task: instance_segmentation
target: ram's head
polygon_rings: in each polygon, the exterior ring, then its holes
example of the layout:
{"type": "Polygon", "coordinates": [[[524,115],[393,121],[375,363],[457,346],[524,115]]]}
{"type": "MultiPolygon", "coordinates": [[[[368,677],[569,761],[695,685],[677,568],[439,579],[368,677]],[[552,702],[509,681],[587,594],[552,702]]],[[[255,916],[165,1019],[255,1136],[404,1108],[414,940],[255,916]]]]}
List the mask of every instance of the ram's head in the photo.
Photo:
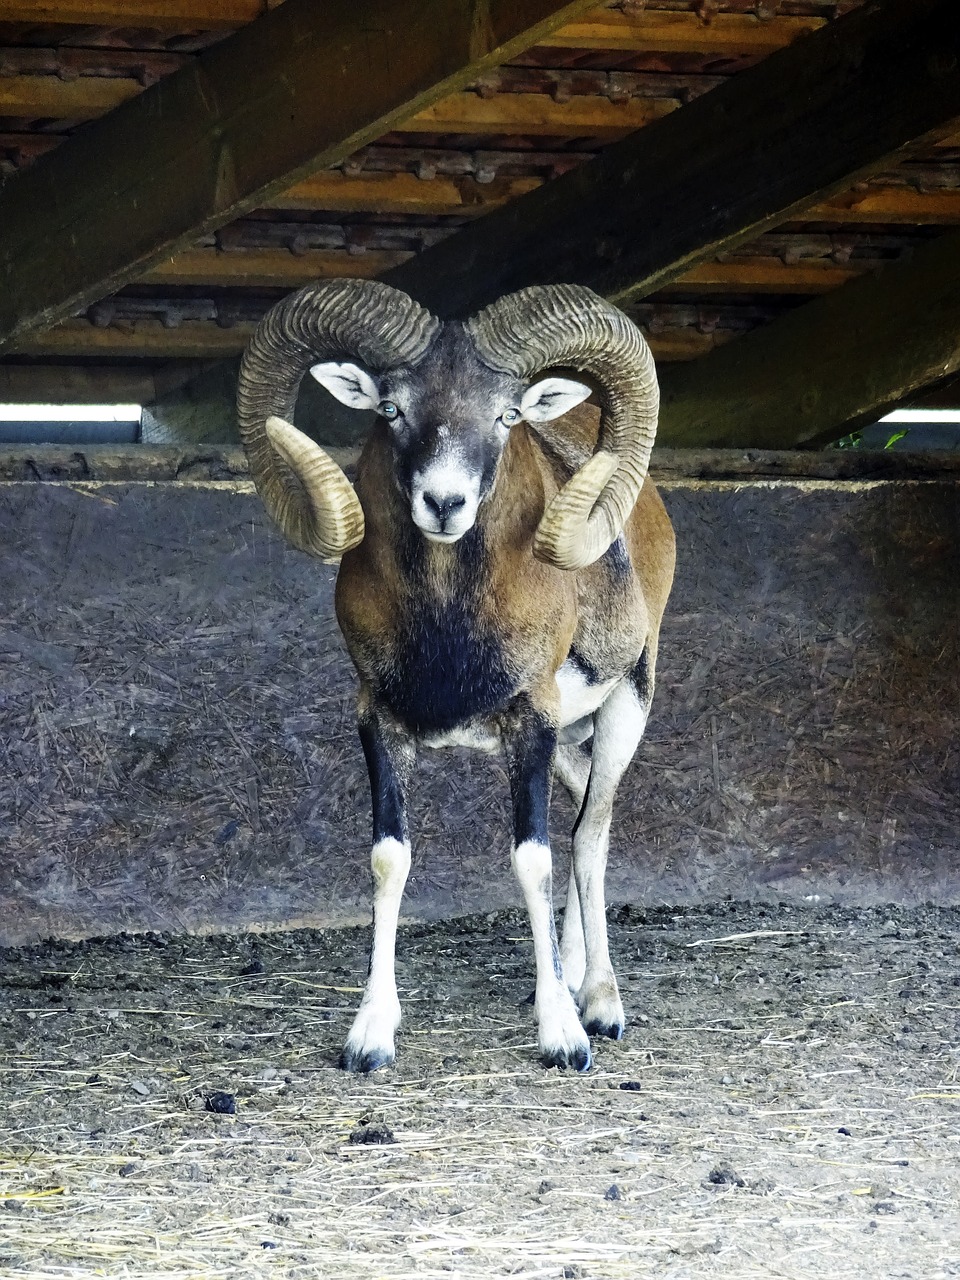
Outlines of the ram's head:
{"type": "Polygon", "coordinates": [[[623,314],[586,289],[570,286],[533,287],[498,300],[465,323],[441,323],[406,295],[379,282],[340,280],[306,286],[266,314],[244,355],[238,393],[239,424],[254,478],[270,513],[293,544],[325,559],[335,559],[363,540],[364,516],[352,487],[328,454],[290,424],[299,382],[307,370],[345,405],[378,412],[389,426],[396,481],[409,498],[411,519],[428,539],[455,543],[475,522],[479,506],[490,491],[510,428],[523,419],[535,425],[561,416],[591,393],[586,383],[538,373],[556,367],[587,371],[602,388],[603,411],[598,451],[557,494],[542,517],[533,548],[538,557],[561,568],[576,568],[596,560],[619,534],[643,483],[656,426],[658,397],[652,358],[641,334],[623,314]]]}

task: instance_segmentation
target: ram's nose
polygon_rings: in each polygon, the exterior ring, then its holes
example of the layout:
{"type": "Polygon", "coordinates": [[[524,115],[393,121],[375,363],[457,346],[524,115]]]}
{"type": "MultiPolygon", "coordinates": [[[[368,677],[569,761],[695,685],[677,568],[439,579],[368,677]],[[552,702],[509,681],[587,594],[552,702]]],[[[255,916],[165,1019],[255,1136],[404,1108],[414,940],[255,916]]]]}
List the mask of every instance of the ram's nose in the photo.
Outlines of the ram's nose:
{"type": "Polygon", "coordinates": [[[436,519],[442,532],[449,517],[462,509],[467,504],[465,495],[453,494],[439,495],[425,491],[422,496],[424,504],[436,519]]]}

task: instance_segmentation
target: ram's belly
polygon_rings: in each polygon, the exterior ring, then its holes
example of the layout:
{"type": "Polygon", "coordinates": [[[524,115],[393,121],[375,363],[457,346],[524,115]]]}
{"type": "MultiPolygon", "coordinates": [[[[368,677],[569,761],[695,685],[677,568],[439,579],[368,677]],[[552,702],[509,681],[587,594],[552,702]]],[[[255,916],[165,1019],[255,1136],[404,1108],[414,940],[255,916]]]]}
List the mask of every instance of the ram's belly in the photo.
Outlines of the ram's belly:
{"type": "Polygon", "coordinates": [[[619,677],[603,681],[597,680],[594,674],[574,659],[568,658],[557,672],[556,682],[560,692],[560,727],[570,725],[591,715],[598,709],[618,681],[619,677]]]}

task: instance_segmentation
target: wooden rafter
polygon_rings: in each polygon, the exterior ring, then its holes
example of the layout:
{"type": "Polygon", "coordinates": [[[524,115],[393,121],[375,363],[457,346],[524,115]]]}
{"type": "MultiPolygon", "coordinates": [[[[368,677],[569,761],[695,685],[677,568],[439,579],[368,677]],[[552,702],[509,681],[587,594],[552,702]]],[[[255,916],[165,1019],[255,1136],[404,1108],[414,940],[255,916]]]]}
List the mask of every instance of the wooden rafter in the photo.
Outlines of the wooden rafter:
{"type": "Polygon", "coordinates": [[[541,186],[541,179],[535,176],[497,179],[488,183],[480,183],[472,176],[439,176],[424,180],[411,173],[363,172],[355,175],[333,170],[313,175],[269,201],[271,208],[298,210],[324,209],[349,212],[370,211],[389,213],[478,215],[541,186]]]}
{"type": "Polygon", "coordinates": [[[344,250],[311,250],[297,254],[282,248],[261,249],[226,252],[200,249],[184,251],[156,265],[143,279],[146,283],[180,286],[208,285],[253,288],[294,288],[317,278],[348,277],[373,278],[409,259],[411,253],[371,250],[353,254],[344,250]]]}
{"type": "Polygon", "coordinates": [[[635,98],[616,102],[599,96],[581,95],[560,102],[542,93],[503,93],[487,98],[468,92],[450,96],[409,118],[398,127],[401,132],[452,134],[520,134],[530,136],[590,136],[605,139],[616,138],[641,128],[675,110],[681,104],[673,98],[635,98]]]}
{"type": "Polygon", "coordinates": [[[890,264],[881,271],[793,311],[731,345],[681,370],[665,370],[662,379],[660,440],[665,445],[783,448],[835,439],[854,426],[879,418],[893,404],[960,369],[960,233],[952,232],[917,250],[911,261],[890,264]]]}
{"type": "MultiPolygon", "coordinates": [[[[370,249],[354,253],[344,250],[308,250],[297,254],[285,248],[238,248],[224,252],[209,248],[184,251],[159,264],[143,277],[143,283],[162,285],[291,289],[315,279],[342,276],[374,278],[412,257],[411,252],[370,249]]],[[[663,292],[674,294],[817,294],[829,291],[871,269],[876,264],[868,259],[852,264],[839,264],[824,257],[787,263],[776,257],[760,255],[703,263],[669,285],[663,292]]]]}
{"type": "Polygon", "coordinates": [[[714,56],[723,54],[764,56],[823,26],[823,18],[780,15],[760,20],[755,14],[713,13],[706,22],[693,12],[642,11],[630,14],[613,10],[599,10],[579,21],[566,25],[547,41],[552,47],[616,50],[622,52],[704,52],[714,56]]]}
{"type": "Polygon", "coordinates": [[[720,262],[714,261],[702,263],[669,284],[661,292],[687,294],[718,294],[723,293],[758,294],[817,294],[827,292],[862,275],[872,264],[842,265],[829,260],[816,259],[787,264],[778,258],[757,256],[720,262]]]}
{"type": "MultiPolygon", "coordinates": [[[[680,103],[672,98],[635,98],[617,102],[596,95],[580,95],[561,102],[541,93],[502,93],[485,99],[472,91],[452,95],[402,121],[397,127],[405,133],[480,134],[516,134],[564,137],[586,135],[604,139],[621,137],[674,110],[680,103]]],[[[0,77],[0,115],[38,119],[93,120],[143,92],[142,84],[132,76],[87,76],[65,80],[55,75],[24,74],[0,77]]]]}
{"type": "Polygon", "coordinates": [[[161,367],[143,366],[136,367],[103,365],[94,366],[55,364],[0,364],[0,401],[12,403],[150,403],[159,395],[170,392],[196,375],[198,371],[197,361],[192,360],[178,363],[166,362],[161,367]]]}
{"type": "MultiPolygon", "coordinates": [[[[672,52],[763,56],[822,26],[823,18],[780,15],[759,19],[751,14],[717,13],[706,23],[695,14],[648,11],[627,14],[601,8],[563,26],[543,41],[553,47],[615,50],[622,52],[672,52]]],[[[169,30],[213,30],[243,26],[278,4],[279,0],[115,0],[111,3],[101,0],[0,0],[0,22],[40,24],[65,23],[131,28],[138,26],[169,30]]]]}
{"type": "Polygon", "coordinates": [[[802,215],[804,220],[850,224],[863,223],[892,223],[904,225],[943,225],[960,224],[960,189],[919,191],[909,187],[892,185],[887,187],[871,186],[845,192],[807,208],[802,215]]]}
{"type": "MultiPolygon", "coordinates": [[[[270,200],[270,207],[282,209],[321,209],[350,212],[393,212],[427,215],[455,214],[479,216],[543,185],[543,179],[537,176],[503,177],[483,184],[468,176],[439,176],[422,180],[412,173],[367,172],[351,175],[329,171],[314,175],[270,200]]],[[[960,188],[919,191],[907,185],[872,185],[845,192],[805,208],[798,220],[850,224],[949,225],[960,224],[960,188]]]]}
{"type": "Polygon", "coordinates": [[[54,75],[15,75],[0,77],[0,116],[44,119],[87,120],[98,118],[142,92],[142,85],[133,77],[104,77],[88,76],[67,81],[54,75]]]}
{"type": "Polygon", "coordinates": [[[467,227],[391,273],[388,279],[442,314],[465,314],[501,294],[530,283],[576,279],[621,303],[628,303],[667,285],[703,262],[785,221],[803,218],[806,210],[895,163],[902,149],[931,132],[947,133],[960,111],[960,29],[955,0],[890,0],[865,6],[771,56],[683,108],[605,150],[599,157],[467,227]]]}
{"type": "Polygon", "coordinates": [[[270,7],[274,7],[278,0],[111,0],[1,0],[0,5],[0,22],[39,24],[68,24],[119,27],[146,27],[176,31],[201,29],[210,30],[242,26],[258,18],[270,7]]]}
{"type": "MultiPolygon", "coordinates": [[[[28,336],[16,345],[15,354],[21,356],[70,358],[98,356],[106,360],[125,358],[160,359],[210,359],[232,357],[242,352],[255,328],[253,321],[241,321],[224,328],[213,321],[186,320],[174,327],[167,327],[159,319],[145,318],[101,327],[95,326],[87,320],[70,320],[37,334],[28,336]]],[[[708,334],[689,327],[659,329],[648,338],[656,358],[662,362],[694,360],[731,340],[735,331],[718,329],[708,334]]]]}
{"type": "Polygon", "coordinates": [[[351,0],[288,0],[281,6],[206,51],[188,65],[86,127],[0,189],[0,344],[67,316],[140,275],[202,235],[251,210],[318,169],[328,167],[507,60],[591,8],[581,0],[415,0],[367,0],[362,24],[351,0]]]}

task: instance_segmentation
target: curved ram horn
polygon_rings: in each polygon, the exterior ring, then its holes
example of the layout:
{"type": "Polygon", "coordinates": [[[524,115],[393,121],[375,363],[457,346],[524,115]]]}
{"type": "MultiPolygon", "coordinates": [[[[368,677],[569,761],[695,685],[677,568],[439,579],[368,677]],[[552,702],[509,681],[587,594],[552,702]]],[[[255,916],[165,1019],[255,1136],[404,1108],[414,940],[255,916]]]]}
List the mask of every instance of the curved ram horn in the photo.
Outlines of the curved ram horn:
{"type": "Polygon", "coordinates": [[[266,313],[246,349],[241,364],[237,399],[238,425],[254,481],[268,511],[294,546],[326,560],[337,559],[363,539],[364,523],[359,501],[343,472],[323,450],[291,425],[299,383],[310,365],[327,360],[357,360],[375,373],[419,359],[439,328],[439,321],[404,293],[378,281],[341,279],[311,283],[285,298],[266,313]]]}
{"type": "Polygon", "coordinates": [[[576,569],[594,562],[618,538],[644,484],[656,431],[659,403],[659,391],[652,354],[641,332],[622,312],[583,286],[532,286],[497,300],[465,323],[482,359],[495,369],[526,379],[551,366],[567,366],[594,376],[602,388],[602,413],[597,452],[548,504],[534,538],[534,555],[562,569],[576,569]]]}

